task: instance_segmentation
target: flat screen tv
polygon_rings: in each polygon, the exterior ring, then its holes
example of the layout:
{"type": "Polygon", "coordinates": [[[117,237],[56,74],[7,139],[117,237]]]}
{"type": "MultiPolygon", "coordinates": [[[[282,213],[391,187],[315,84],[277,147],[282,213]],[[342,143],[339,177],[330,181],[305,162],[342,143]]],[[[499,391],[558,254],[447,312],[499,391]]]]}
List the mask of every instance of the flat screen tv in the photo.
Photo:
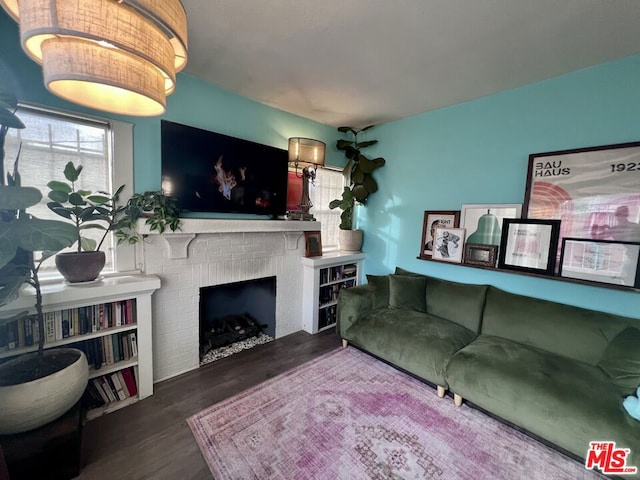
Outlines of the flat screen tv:
{"type": "Polygon", "coordinates": [[[220,213],[241,213],[278,216],[286,214],[288,166],[288,154],[285,150],[189,126],[161,120],[161,152],[163,193],[175,198],[182,212],[220,213]]]}

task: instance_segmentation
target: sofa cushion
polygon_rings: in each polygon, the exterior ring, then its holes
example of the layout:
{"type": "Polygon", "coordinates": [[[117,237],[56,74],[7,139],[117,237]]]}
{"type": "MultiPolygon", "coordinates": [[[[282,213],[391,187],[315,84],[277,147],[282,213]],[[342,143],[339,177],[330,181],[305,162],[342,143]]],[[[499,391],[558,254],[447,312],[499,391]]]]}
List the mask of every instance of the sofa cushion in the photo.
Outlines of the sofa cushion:
{"type": "Polygon", "coordinates": [[[629,327],[621,332],[610,342],[606,348],[603,356],[598,365],[608,376],[614,384],[621,388],[627,393],[634,393],[640,384],[640,329],[629,327]]]}
{"type": "Polygon", "coordinates": [[[414,310],[420,312],[426,312],[426,277],[399,275],[389,275],[389,307],[408,310],[414,310]]]}
{"type": "Polygon", "coordinates": [[[427,279],[426,300],[426,312],[453,321],[477,333],[480,329],[481,320],[485,302],[487,289],[487,285],[478,285],[458,283],[431,277],[427,279]]]}
{"type": "Polygon", "coordinates": [[[498,337],[480,335],[475,341],[454,354],[447,366],[446,374],[451,390],[479,406],[571,452],[584,458],[590,441],[606,438],[640,453],[640,429],[637,422],[626,414],[621,404],[622,392],[612,384],[604,373],[596,367],[498,337]]]}
{"type": "Polygon", "coordinates": [[[638,320],[524,296],[509,293],[489,286],[482,320],[481,333],[508,339],[548,351],[596,366],[601,358],[610,340],[628,326],[633,326],[638,320]]]}
{"type": "Polygon", "coordinates": [[[374,308],[385,307],[389,307],[389,275],[378,276],[374,275],[367,274],[366,276],[368,284],[374,288],[375,292],[374,304],[374,308]]]}
{"type": "Polygon", "coordinates": [[[446,365],[452,354],[473,340],[476,336],[473,332],[455,323],[424,313],[414,311],[395,309],[376,309],[363,316],[345,331],[343,338],[377,356],[407,371],[435,384],[447,386],[444,374],[446,365]]]}

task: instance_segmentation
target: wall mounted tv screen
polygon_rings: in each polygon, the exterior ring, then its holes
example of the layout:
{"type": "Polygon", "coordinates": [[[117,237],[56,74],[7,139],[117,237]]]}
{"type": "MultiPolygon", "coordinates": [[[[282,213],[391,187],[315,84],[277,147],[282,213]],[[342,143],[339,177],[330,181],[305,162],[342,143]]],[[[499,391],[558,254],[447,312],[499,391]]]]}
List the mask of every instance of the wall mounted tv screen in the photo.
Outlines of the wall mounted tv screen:
{"type": "Polygon", "coordinates": [[[161,133],[162,186],[164,193],[175,198],[181,211],[188,212],[242,213],[277,216],[286,214],[288,154],[285,150],[193,127],[161,120],[161,133]]]}

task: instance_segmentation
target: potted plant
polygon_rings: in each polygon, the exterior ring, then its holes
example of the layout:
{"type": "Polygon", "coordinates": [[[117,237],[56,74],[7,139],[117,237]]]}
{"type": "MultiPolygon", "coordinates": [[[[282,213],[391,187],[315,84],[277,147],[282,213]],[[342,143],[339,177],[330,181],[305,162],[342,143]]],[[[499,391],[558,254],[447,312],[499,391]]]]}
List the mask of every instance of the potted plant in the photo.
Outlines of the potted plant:
{"type": "Polygon", "coordinates": [[[56,267],[68,282],[74,283],[94,281],[105,266],[105,253],[100,249],[108,233],[119,228],[125,208],[116,204],[124,186],[120,186],[113,195],[103,192],[94,192],[77,188],[77,182],[83,169],[82,165],[76,166],[71,162],[67,162],[63,172],[66,182],[54,180],[47,183],[50,189],[48,196],[51,201],[46,205],[56,214],[71,221],[75,229],[77,250],[73,252],[63,252],[56,255],[56,267]],[[82,234],[88,229],[99,229],[104,231],[99,242],[82,234]]]}
{"type": "MultiPolygon", "coordinates": [[[[63,414],[79,400],[88,382],[88,365],[84,353],[76,349],[44,349],[45,334],[40,283],[38,274],[43,261],[74,242],[76,233],[72,225],[59,221],[38,219],[28,214],[25,209],[38,203],[43,196],[37,188],[21,186],[17,155],[12,174],[2,175],[0,182],[0,308],[16,300],[25,284],[32,287],[38,334],[38,352],[18,356],[0,365],[0,434],[12,434],[34,429],[51,421],[63,414]],[[34,252],[40,252],[38,260],[34,259],[34,252]]],[[[0,98],[0,132],[3,144],[8,127],[23,128],[24,124],[15,122],[16,98],[4,93],[0,98]]],[[[0,326],[29,316],[29,311],[21,311],[10,315],[0,315],[0,326]]]]}
{"type": "Polygon", "coordinates": [[[348,161],[343,171],[348,183],[344,188],[341,199],[332,200],[329,205],[330,209],[340,208],[342,210],[339,237],[339,246],[342,251],[351,252],[359,252],[362,245],[362,230],[353,230],[354,210],[356,204],[366,204],[367,197],[378,190],[378,185],[371,173],[385,164],[385,159],[381,157],[371,159],[362,153],[362,149],[375,145],[377,140],[360,141],[359,136],[363,133],[374,127],[374,124],[360,129],[353,127],[339,127],[337,131],[352,135],[352,139],[339,139],[336,144],[337,149],[343,151],[348,161]]]}
{"type": "Polygon", "coordinates": [[[124,207],[122,220],[118,223],[118,227],[115,233],[119,243],[125,242],[131,244],[137,243],[141,237],[136,227],[137,220],[141,218],[146,218],[145,224],[149,226],[150,230],[160,233],[164,233],[167,228],[174,232],[180,227],[179,211],[175,198],[165,195],[160,191],[144,191],[146,192],[133,194],[124,207]]]}

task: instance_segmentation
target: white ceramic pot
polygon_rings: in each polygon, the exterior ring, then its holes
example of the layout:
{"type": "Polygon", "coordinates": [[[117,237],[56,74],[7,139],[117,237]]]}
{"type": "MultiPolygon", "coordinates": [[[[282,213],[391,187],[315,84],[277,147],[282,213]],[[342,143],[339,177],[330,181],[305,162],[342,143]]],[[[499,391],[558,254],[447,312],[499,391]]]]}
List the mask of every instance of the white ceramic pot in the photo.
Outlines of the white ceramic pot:
{"type": "MultiPolygon", "coordinates": [[[[87,360],[85,354],[79,349],[49,349],[44,352],[45,358],[61,351],[75,352],[78,358],[67,367],[46,377],[17,385],[0,386],[0,435],[13,434],[28,431],[44,425],[58,418],[71,409],[76,402],[80,399],[87,385],[89,372],[87,360]]],[[[24,363],[29,357],[37,356],[37,352],[23,355],[0,365],[0,374],[7,369],[13,369],[24,363]]]]}
{"type": "Polygon", "coordinates": [[[340,229],[339,232],[339,239],[338,237],[340,251],[347,253],[353,253],[360,252],[362,247],[363,239],[363,230],[344,230],[340,229]]]}

